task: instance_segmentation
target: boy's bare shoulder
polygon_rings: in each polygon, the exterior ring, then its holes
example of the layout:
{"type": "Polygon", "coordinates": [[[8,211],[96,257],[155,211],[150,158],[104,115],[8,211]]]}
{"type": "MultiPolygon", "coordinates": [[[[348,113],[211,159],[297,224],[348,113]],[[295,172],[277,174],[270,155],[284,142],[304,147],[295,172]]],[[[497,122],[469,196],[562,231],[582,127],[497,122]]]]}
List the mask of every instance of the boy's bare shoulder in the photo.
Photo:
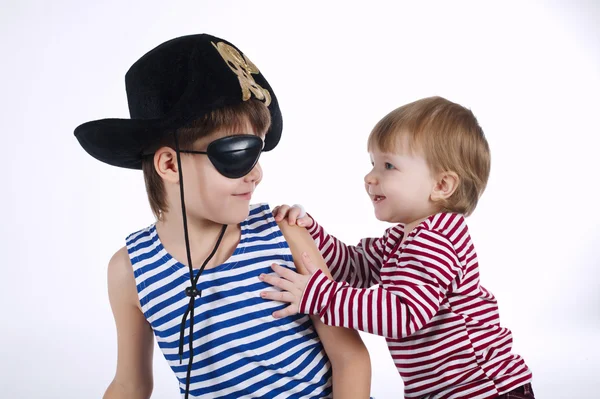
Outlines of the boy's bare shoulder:
{"type": "Polygon", "coordinates": [[[137,299],[137,293],[134,275],[132,266],[127,249],[128,248],[124,246],[115,253],[111,258],[108,265],[108,284],[109,294],[115,294],[121,297],[127,297],[132,300],[137,299]]]}
{"type": "Polygon", "coordinates": [[[115,277],[125,278],[125,277],[129,276],[133,277],[133,271],[132,266],[127,249],[128,248],[124,246],[117,251],[111,258],[108,265],[108,270],[109,276],[113,275],[115,277]]]}

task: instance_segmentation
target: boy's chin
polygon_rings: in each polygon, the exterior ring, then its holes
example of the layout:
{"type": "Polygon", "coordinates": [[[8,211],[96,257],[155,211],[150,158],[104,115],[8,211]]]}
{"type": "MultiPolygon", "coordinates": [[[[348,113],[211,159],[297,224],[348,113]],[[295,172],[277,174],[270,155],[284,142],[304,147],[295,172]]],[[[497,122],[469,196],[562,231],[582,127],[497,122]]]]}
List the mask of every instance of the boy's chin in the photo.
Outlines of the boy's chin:
{"type": "Polygon", "coordinates": [[[234,225],[238,224],[246,220],[249,214],[249,206],[244,207],[238,206],[234,206],[236,207],[231,207],[227,209],[219,215],[218,220],[214,221],[221,224],[234,225]]]}

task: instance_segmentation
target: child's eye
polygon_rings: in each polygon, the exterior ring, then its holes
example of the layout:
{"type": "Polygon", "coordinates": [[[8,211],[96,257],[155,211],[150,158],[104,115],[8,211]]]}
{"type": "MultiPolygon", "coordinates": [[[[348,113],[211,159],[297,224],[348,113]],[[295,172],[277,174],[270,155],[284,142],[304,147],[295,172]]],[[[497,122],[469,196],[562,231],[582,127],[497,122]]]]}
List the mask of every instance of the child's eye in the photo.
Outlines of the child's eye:
{"type": "Polygon", "coordinates": [[[394,165],[391,164],[387,162],[385,164],[385,169],[386,169],[390,170],[395,168],[394,165]]]}

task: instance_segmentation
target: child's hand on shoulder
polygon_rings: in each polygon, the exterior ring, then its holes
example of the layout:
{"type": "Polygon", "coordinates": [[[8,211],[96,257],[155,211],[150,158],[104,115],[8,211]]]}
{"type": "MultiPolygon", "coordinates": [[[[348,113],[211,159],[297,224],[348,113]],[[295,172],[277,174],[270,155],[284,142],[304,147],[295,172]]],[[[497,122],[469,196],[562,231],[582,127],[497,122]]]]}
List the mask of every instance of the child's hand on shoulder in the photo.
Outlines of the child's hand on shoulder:
{"type": "Polygon", "coordinates": [[[314,222],[312,218],[306,213],[301,205],[296,204],[291,207],[285,204],[277,206],[273,209],[273,214],[276,222],[280,222],[286,218],[289,225],[296,225],[303,227],[308,228],[312,227],[314,222]]]}

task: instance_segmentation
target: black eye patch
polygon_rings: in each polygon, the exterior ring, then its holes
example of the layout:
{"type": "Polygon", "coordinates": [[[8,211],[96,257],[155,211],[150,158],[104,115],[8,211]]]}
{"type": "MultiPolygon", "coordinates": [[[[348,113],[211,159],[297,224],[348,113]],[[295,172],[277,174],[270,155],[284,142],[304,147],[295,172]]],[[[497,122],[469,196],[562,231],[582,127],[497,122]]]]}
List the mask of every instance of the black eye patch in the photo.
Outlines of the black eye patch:
{"type": "Polygon", "coordinates": [[[264,146],[263,140],[259,137],[255,135],[235,135],[221,138],[214,141],[209,144],[206,151],[179,150],[181,153],[202,154],[208,155],[209,159],[219,173],[228,178],[239,178],[248,174],[255,166],[258,161],[264,146]]]}

